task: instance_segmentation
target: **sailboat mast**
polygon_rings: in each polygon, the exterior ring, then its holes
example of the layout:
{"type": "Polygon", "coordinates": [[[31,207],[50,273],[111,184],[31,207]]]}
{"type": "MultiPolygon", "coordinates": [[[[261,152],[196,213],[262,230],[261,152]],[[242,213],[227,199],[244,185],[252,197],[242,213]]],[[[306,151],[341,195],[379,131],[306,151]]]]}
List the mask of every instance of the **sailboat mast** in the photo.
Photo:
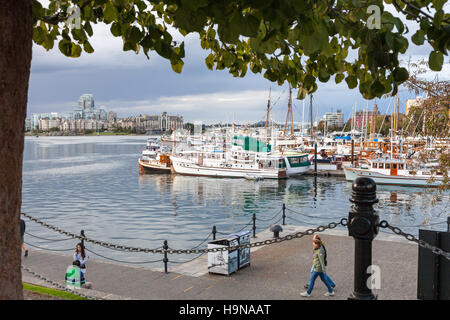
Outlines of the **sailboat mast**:
{"type": "Polygon", "coordinates": [[[266,118],[265,128],[266,140],[268,140],[268,127],[270,111],[271,95],[271,86],[269,89],[269,96],[267,105],[266,118]]]}
{"type": "MultiPolygon", "coordinates": [[[[285,124],[283,132],[283,135],[286,135],[287,127],[290,111],[290,100],[289,98],[288,107],[288,108],[286,116],[285,124]]],[[[291,87],[289,84],[289,90],[291,96],[291,87]]]]}
{"type": "Polygon", "coordinates": [[[305,100],[307,99],[303,99],[303,102],[302,115],[301,131],[302,135],[303,134],[304,126],[304,118],[305,104],[305,100]]]}
{"type": "Polygon", "coordinates": [[[294,136],[294,129],[293,118],[293,114],[292,97],[292,89],[290,85],[289,100],[289,105],[291,120],[291,135],[294,136]]]}

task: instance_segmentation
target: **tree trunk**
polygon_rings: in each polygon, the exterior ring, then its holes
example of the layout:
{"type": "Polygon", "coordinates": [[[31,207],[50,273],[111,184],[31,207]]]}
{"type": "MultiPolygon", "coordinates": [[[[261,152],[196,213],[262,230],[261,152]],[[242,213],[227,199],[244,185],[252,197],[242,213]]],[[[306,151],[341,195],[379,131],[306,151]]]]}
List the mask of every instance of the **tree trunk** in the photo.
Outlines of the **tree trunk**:
{"type": "Polygon", "coordinates": [[[23,299],[22,286],[21,259],[20,213],[21,207],[22,185],[22,166],[24,142],[24,127],[26,114],[29,76],[32,53],[32,13],[31,0],[0,0],[0,300],[7,299],[23,299]]]}

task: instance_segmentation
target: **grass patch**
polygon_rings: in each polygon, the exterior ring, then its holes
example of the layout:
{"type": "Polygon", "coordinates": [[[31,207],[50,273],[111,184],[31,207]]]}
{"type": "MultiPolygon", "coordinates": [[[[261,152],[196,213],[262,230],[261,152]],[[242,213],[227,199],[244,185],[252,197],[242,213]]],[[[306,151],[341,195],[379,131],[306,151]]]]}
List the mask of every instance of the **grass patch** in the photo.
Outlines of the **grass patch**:
{"type": "Polygon", "coordinates": [[[23,283],[23,289],[29,291],[37,293],[42,294],[59,297],[64,299],[71,300],[87,300],[86,298],[64,291],[35,285],[27,283],[23,283]]]}

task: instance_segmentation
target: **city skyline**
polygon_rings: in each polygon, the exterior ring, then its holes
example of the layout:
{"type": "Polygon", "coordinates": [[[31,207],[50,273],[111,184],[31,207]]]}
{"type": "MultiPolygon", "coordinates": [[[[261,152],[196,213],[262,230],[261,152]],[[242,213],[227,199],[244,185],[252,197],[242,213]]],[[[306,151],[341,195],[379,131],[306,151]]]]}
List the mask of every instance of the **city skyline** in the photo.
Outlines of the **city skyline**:
{"type": "MultiPolygon", "coordinates": [[[[90,41],[95,50],[92,54],[83,53],[79,58],[74,59],[65,57],[57,50],[46,51],[41,47],[34,44],[29,90],[28,114],[53,111],[64,112],[70,110],[73,102],[81,93],[88,92],[95,94],[98,105],[116,113],[120,117],[143,114],[158,114],[164,111],[173,114],[182,114],[186,122],[201,121],[205,123],[230,122],[234,121],[255,122],[265,119],[267,101],[271,87],[273,105],[272,120],[283,122],[287,111],[288,88],[286,83],[282,87],[265,79],[262,74],[254,74],[249,71],[244,78],[235,78],[225,70],[209,70],[203,61],[210,52],[202,49],[197,35],[191,34],[184,37],[174,31],[174,40],[185,41],[185,55],[183,71],[179,75],[172,71],[170,63],[151,51],[149,60],[141,53],[137,55],[131,51],[124,52],[122,39],[111,36],[109,27],[99,24],[93,25],[94,34],[90,41]]],[[[313,95],[314,108],[319,107],[318,117],[331,110],[342,109],[346,119],[350,116],[356,101],[359,111],[365,109],[368,102],[360,95],[358,87],[350,91],[344,81],[336,85],[333,77],[326,83],[318,82],[318,89],[313,95]]],[[[431,48],[428,44],[417,46],[411,40],[407,51],[399,57],[406,68],[409,60],[427,59],[431,48]]],[[[428,78],[450,79],[450,64],[446,56],[441,72],[430,72],[424,76],[428,78]]],[[[400,112],[405,112],[405,101],[417,96],[403,87],[399,87],[400,112]]],[[[391,98],[376,99],[380,111],[383,115],[390,105],[390,114],[393,103],[391,98]]],[[[301,121],[302,101],[294,99],[293,107],[294,121],[301,121]]],[[[404,21],[409,29],[408,38],[418,29],[413,21],[404,21]]],[[[350,50],[348,60],[352,60],[357,56],[357,52],[350,50]]],[[[369,106],[373,105],[373,100],[369,100],[369,106]]]]}

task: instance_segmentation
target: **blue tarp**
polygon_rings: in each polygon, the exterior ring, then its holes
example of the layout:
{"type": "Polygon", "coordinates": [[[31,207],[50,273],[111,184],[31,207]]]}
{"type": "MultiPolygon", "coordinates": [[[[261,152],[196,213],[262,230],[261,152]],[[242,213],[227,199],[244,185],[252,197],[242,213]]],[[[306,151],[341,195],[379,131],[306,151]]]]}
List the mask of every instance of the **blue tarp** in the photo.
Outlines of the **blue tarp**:
{"type": "Polygon", "coordinates": [[[333,139],[338,139],[351,140],[351,137],[350,136],[346,136],[344,137],[336,137],[333,139]]]}

